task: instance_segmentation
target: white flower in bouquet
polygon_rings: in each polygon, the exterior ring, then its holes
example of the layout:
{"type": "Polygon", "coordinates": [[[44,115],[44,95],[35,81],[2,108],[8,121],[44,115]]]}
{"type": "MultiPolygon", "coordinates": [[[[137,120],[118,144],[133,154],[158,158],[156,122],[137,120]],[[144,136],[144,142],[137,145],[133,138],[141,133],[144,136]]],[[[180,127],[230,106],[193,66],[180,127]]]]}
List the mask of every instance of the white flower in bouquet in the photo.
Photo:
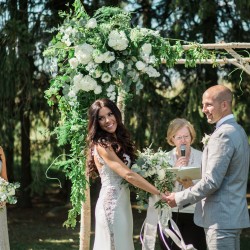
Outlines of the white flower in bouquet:
{"type": "Polygon", "coordinates": [[[16,189],[20,187],[20,184],[16,182],[17,183],[11,183],[0,177],[0,202],[5,202],[11,204],[15,204],[17,201],[16,196],[15,198],[16,189]]]}
{"type": "MultiPolygon", "coordinates": [[[[175,177],[174,173],[170,170],[172,167],[169,162],[169,154],[160,148],[155,152],[150,148],[145,148],[142,152],[138,151],[139,154],[136,163],[131,166],[131,170],[138,173],[154,186],[161,192],[169,191],[171,192],[173,190],[175,177]]],[[[136,193],[136,197],[138,201],[138,204],[143,206],[147,205],[150,194],[147,192],[131,185],[131,190],[136,193]]],[[[155,205],[157,208],[158,206],[162,207],[168,205],[160,200],[155,205]]]]}

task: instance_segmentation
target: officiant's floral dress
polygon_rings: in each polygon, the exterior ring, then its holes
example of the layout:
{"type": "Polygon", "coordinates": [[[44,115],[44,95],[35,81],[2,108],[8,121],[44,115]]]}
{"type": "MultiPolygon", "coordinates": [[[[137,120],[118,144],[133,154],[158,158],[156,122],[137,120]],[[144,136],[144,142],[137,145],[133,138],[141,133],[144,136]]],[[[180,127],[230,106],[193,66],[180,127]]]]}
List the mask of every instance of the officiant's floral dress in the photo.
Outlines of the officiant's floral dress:
{"type": "MultiPolygon", "coordinates": [[[[0,208],[0,250],[8,250],[10,249],[9,242],[8,229],[7,225],[7,221],[6,206],[2,207],[4,208],[0,208]]],[[[0,167],[0,174],[1,172],[1,165],[0,167]]]]}
{"type": "MultiPolygon", "coordinates": [[[[101,171],[99,172],[101,179],[102,185],[99,196],[96,206],[95,213],[95,235],[94,250],[134,250],[133,237],[133,222],[131,205],[130,200],[130,192],[128,187],[122,183],[123,178],[116,174],[104,161],[99,155],[95,148],[93,153],[94,153],[96,157],[102,166],[101,171]]],[[[130,165],[130,158],[126,155],[124,155],[129,163],[127,164],[130,165]]]]}

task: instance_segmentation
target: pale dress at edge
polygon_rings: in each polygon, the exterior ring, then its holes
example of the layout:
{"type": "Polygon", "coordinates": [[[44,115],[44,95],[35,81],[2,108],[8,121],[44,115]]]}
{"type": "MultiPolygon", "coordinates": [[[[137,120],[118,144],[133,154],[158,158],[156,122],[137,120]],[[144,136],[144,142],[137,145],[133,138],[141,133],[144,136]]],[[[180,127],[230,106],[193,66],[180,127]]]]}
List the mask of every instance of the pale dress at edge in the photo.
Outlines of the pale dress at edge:
{"type": "MultiPolygon", "coordinates": [[[[102,166],[101,170],[99,172],[101,179],[102,184],[95,210],[95,231],[94,250],[134,250],[133,237],[133,221],[131,205],[130,200],[130,191],[126,184],[122,184],[124,179],[114,172],[100,156],[95,148],[93,153],[96,157],[102,166]]],[[[129,167],[131,163],[129,156],[125,155],[124,156],[128,162],[129,167]]]]}
{"type": "MultiPolygon", "coordinates": [[[[6,206],[3,207],[5,208],[0,208],[0,250],[8,250],[10,249],[9,242],[8,230],[7,221],[7,217],[6,206]]],[[[0,174],[2,167],[0,163],[0,165],[0,174]]]]}

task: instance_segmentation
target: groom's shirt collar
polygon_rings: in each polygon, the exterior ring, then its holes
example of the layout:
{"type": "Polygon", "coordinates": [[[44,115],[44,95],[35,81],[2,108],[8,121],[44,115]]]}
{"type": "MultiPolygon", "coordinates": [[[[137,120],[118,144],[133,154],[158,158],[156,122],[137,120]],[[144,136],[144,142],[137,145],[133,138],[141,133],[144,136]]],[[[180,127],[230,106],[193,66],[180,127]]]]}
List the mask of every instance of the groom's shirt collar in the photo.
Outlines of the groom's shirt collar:
{"type": "Polygon", "coordinates": [[[227,120],[234,118],[234,115],[232,114],[230,114],[226,116],[219,120],[216,124],[216,129],[222,125],[222,123],[223,123],[227,120]]]}

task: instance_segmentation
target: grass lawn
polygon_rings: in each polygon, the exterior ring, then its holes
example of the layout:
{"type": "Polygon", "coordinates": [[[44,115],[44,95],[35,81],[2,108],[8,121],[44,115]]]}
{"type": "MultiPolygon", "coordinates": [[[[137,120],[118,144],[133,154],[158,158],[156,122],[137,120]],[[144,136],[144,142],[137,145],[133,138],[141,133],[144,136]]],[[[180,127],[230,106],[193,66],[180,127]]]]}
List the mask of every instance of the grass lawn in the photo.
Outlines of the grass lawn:
{"type": "MultiPolygon", "coordinates": [[[[8,207],[8,220],[9,234],[11,250],[62,250],[79,249],[79,237],[80,225],[78,224],[75,229],[68,229],[62,226],[67,217],[67,212],[68,208],[63,205],[62,199],[57,192],[46,194],[46,197],[38,197],[33,200],[34,208],[27,209],[23,209],[15,207],[8,207]]],[[[140,229],[145,217],[145,211],[139,213],[137,209],[133,209],[134,221],[134,235],[135,249],[137,250],[141,249],[141,244],[139,238],[140,229]]],[[[241,250],[250,250],[250,228],[243,230],[241,241],[241,250]]],[[[94,232],[92,232],[91,239],[91,250],[93,244],[94,232]]],[[[160,249],[158,241],[156,243],[156,250],[160,249]]],[[[94,225],[94,219],[93,217],[94,213],[92,213],[92,225],[94,225]]]]}

